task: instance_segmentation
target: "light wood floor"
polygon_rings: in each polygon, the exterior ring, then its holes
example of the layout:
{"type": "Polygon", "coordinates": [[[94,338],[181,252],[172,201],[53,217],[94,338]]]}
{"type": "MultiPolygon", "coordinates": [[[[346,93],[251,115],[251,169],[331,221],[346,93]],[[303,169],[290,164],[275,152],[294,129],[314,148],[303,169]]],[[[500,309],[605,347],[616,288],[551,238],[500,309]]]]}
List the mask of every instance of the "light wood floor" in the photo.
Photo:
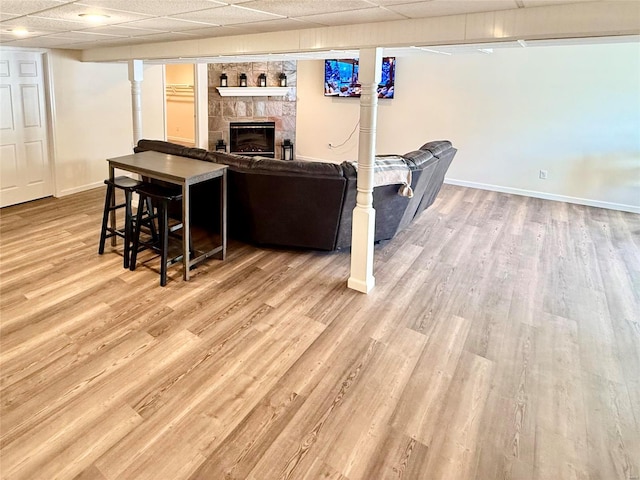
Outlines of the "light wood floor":
{"type": "Polygon", "coordinates": [[[636,215],[445,185],[436,203],[396,239],[376,247],[376,289],[368,296],[345,289],[349,266],[349,254],[269,250],[231,242],[227,261],[212,260],[195,270],[191,283],[181,281],[180,267],[172,267],[167,288],[159,288],[157,271],[142,267],[133,272],[123,270],[120,247],[97,256],[103,189],[6,208],[1,211],[1,475],[3,479],[150,479],[154,480],[237,479],[481,479],[638,479],[640,469],[640,217],[636,215]]]}

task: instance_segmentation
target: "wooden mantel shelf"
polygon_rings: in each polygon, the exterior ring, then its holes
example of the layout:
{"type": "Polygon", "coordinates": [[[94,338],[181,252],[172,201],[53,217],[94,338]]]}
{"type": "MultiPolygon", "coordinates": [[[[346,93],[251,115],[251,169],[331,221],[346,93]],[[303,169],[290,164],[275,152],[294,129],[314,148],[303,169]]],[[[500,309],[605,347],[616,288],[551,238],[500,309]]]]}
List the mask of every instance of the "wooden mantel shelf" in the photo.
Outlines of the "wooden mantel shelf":
{"type": "Polygon", "coordinates": [[[285,96],[289,90],[289,87],[216,87],[221,96],[285,96]]]}

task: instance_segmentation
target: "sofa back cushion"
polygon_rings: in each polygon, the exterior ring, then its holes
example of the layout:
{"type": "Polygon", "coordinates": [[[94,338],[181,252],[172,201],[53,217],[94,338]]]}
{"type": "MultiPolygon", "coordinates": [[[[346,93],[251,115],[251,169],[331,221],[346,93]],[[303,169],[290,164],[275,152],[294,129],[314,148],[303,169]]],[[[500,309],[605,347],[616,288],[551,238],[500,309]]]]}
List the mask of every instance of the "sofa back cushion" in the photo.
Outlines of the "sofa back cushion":
{"type": "Polygon", "coordinates": [[[251,170],[257,172],[271,172],[285,175],[306,176],[311,176],[315,178],[344,178],[342,165],[326,162],[300,161],[285,161],[261,157],[257,157],[256,161],[251,166],[251,170]]]}
{"type": "Polygon", "coordinates": [[[440,140],[428,142],[421,146],[420,150],[428,151],[432,153],[432,155],[439,158],[441,154],[451,149],[452,145],[450,141],[446,140],[440,140]]]}

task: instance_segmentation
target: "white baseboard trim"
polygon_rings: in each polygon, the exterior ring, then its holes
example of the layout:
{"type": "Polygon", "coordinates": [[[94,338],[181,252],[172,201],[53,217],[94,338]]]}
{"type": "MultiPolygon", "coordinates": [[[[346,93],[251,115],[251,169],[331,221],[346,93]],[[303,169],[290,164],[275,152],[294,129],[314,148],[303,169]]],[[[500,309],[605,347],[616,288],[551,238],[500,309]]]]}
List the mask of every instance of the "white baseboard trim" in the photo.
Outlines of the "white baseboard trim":
{"type": "Polygon", "coordinates": [[[576,204],[640,214],[640,206],[629,205],[574,197],[547,193],[489,184],[480,183],[454,179],[446,177],[444,183],[454,185],[485,190],[531,197],[549,200],[576,204]]]}
{"type": "Polygon", "coordinates": [[[99,181],[101,182],[96,182],[80,186],[62,190],[57,193],[55,197],[61,197],[69,195],[104,186],[104,181],[99,181]]]}

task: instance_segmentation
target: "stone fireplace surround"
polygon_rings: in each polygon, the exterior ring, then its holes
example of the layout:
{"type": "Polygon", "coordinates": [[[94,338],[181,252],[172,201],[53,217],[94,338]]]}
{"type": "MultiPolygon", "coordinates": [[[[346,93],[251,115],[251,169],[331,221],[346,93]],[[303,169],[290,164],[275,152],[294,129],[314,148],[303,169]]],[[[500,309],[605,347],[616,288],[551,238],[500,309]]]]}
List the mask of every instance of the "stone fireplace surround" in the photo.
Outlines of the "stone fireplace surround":
{"type": "Polygon", "coordinates": [[[295,143],[297,66],[296,61],[276,61],[272,62],[234,63],[217,63],[208,65],[208,113],[209,149],[214,151],[217,140],[223,139],[228,147],[230,142],[229,126],[231,122],[256,122],[271,121],[275,122],[275,158],[281,158],[281,146],[284,139],[289,139],[295,143]],[[248,86],[257,86],[258,76],[262,73],[267,74],[267,86],[279,86],[279,74],[283,72],[287,75],[287,84],[289,91],[285,96],[221,97],[216,88],[220,83],[220,76],[223,72],[228,75],[228,86],[239,86],[239,78],[241,73],[246,73],[248,86]]]}

